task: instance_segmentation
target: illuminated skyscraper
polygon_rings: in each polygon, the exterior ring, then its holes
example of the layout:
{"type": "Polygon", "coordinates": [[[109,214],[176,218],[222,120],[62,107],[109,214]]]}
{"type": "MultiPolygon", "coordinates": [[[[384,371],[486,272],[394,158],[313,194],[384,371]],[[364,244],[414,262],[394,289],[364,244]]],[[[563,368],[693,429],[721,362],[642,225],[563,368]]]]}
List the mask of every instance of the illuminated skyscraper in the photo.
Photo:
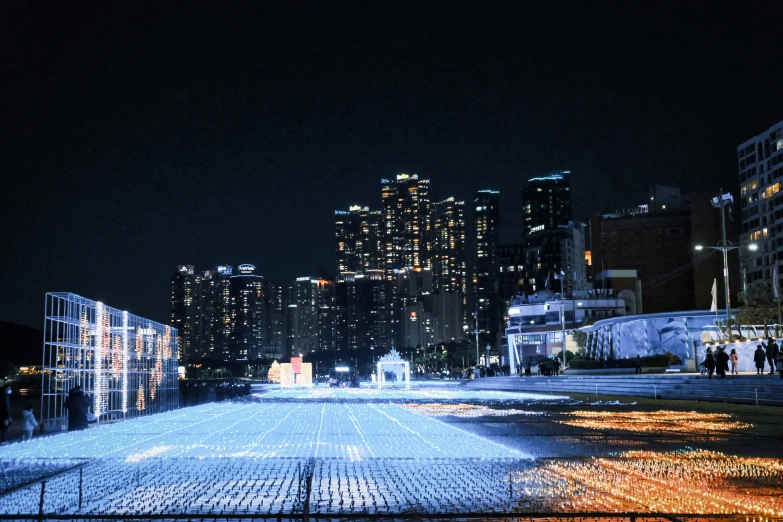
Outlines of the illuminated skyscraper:
{"type": "Polygon", "coordinates": [[[215,270],[209,270],[204,272],[202,280],[203,295],[202,299],[203,307],[203,329],[206,342],[205,356],[217,359],[230,360],[230,353],[229,342],[231,338],[231,307],[230,280],[233,270],[233,266],[221,265],[215,270]]]}
{"type": "MultiPolygon", "coordinates": [[[[781,244],[780,217],[783,212],[782,184],[780,180],[783,175],[783,120],[759,134],[747,140],[736,148],[740,183],[740,197],[738,202],[741,210],[742,233],[740,237],[742,262],[745,284],[761,282],[771,284],[777,269],[778,278],[783,274],[781,263],[783,256],[783,242],[781,244]],[[756,251],[747,248],[752,244],[756,246],[756,251]]],[[[718,276],[718,284],[722,286],[723,282],[718,276]]],[[[715,215],[720,215],[717,210],[711,210],[715,215]]],[[[729,210],[727,219],[732,215],[729,210]]],[[[734,305],[733,299],[730,304],[734,305]]]]}
{"type": "Polygon", "coordinates": [[[264,281],[264,295],[267,320],[264,348],[261,354],[258,355],[262,358],[273,359],[280,359],[285,355],[287,334],[286,329],[286,319],[285,292],[283,286],[269,281],[264,281]]]}
{"type": "Polygon", "coordinates": [[[434,203],[432,207],[432,259],[433,285],[435,291],[457,292],[464,297],[466,290],[465,230],[464,201],[457,201],[452,197],[443,201],[434,203]]]}
{"type": "Polygon", "coordinates": [[[191,265],[179,265],[172,276],[171,289],[171,325],[180,332],[179,355],[180,360],[199,359],[202,355],[202,292],[201,275],[195,273],[195,267],[191,265]]]}
{"type": "Polygon", "coordinates": [[[528,183],[523,192],[523,229],[526,238],[533,234],[546,231],[555,230],[560,226],[568,225],[569,221],[572,221],[570,183],[570,171],[553,171],[545,176],[528,179],[528,183]]]}
{"type": "Polygon", "coordinates": [[[496,332],[500,326],[500,314],[498,310],[498,270],[497,247],[499,243],[500,221],[500,207],[499,192],[492,190],[482,190],[478,191],[474,201],[476,234],[476,261],[473,279],[474,287],[474,312],[478,313],[478,327],[481,332],[496,332]]]}
{"type": "Polygon", "coordinates": [[[266,330],[268,319],[266,315],[265,302],[263,291],[264,287],[264,280],[262,276],[255,274],[255,266],[247,264],[237,266],[237,273],[229,277],[231,308],[231,328],[229,344],[230,360],[254,358],[261,352],[264,345],[266,330]]]}
{"type": "Polygon", "coordinates": [[[345,273],[363,273],[369,270],[383,269],[383,260],[381,244],[381,211],[370,211],[368,207],[360,207],[356,205],[350,207],[348,211],[335,210],[335,269],[338,276],[345,273]]]}
{"type": "Polygon", "coordinates": [[[380,356],[394,346],[390,335],[391,319],[391,283],[385,279],[383,271],[377,270],[361,274],[346,274],[335,286],[335,329],[337,350],[359,351],[363,355],[371,355],[375,349],[380,356]]]}
{"type": "Polygon", "coordinates": [[[299,277],[289,288],[289,296],[287,309],[288,349],[292,355],[305,354],[315,351],[334,350],[335,327],[334,316],[334,283],[331,281],[306,277],[299,277]]]}
{"type": "Polygon", "coordinates": [[[429,189],[430,179],[419,179],[419,175],[398,174],[395,180],[382,179],[382,209],[381,224],[382,228],[384,267],[389,280],[393,270],[408,267],[431,268],[432,247],[430,238],[431,216],[429,189]]]}

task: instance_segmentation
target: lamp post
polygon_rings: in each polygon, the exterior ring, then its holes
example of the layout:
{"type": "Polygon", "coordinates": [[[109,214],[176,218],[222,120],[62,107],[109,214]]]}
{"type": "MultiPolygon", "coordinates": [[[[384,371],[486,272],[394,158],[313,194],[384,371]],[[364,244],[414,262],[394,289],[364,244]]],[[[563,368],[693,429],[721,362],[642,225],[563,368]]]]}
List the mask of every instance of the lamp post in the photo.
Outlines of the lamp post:
{"type": "Polygon", "coordinates": [[[555,274],[555,279],[559,279],[561,283],[560,294],[560,307],[561,329],[561,342],[562,362],[563,368],[565,371],[566,361],[566,349],[565,326],[565,272],[561,270],[559,274],[555,274]]]}
{"type": "Polygon", "coordinates": [[[479,340],[478,317],[478,311],[471,313],[474,317],[475,323],[475,327],[474,334],[475,332],[476,350],[476,366],[479,366],[479,340]]]}
{"type": "MultiPolygon", "coordinates": [[[[733,203],[733,198],[731,194],[721,194],[720,196],[712,198],[712,207],[720,209],[721,215],[721,240],[717,246],[708,246],[696,245],[695,249],[700,251],[705,248],[722,251],[723,263],[724,288],[726,312],[726,318],[728,321],[730,314],[730,301],[729,278],[729,273],[727,255],[729,251],[741,248],[740,246],[734,245],[726,239],[725,207],[733,203]]],[[[749,250],[755,251],[758,247],[754,242],[747,246],[749,250]]]]}

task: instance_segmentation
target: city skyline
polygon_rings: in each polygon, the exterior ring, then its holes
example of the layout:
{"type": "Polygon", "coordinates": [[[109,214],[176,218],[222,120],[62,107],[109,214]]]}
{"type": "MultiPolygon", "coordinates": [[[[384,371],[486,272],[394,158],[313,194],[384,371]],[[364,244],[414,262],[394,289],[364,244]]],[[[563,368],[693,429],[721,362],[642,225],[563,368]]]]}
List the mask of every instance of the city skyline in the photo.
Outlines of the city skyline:
{"type": "MultiPolygon", "coordinates": [[[[410,11],[403,6],[389,7],[384,17],[350,6],[338,12],[319,5],[306,12],[291,6],[246,5],[223,11],[177,10],[160,5],[153,16],[142,6],[4,6],[6,48],[4,185],[0,198],[6,223],[2,230],[0,319],[40,327],[40,308],[46,291],[73,291],[159,321],[169,320],[169,279],[172,268],[182,263],[213,267],[226,259],[254,263],[262,275],[281,281],[333,269],[331,211],[376,202],[377,180],[404,172],[417,173],[439,187],[432,197],[471,201],[477,189],[499,190],[503,223],[511,223],[521,200],[522,181],[558,168],[573,171],[573,217],[586,221],[591,213],[637,205],[651,184],[673,185],[688,191],[738,190],[737,147],[781,120],[780,70],[769,61],[779,35],[780,3],[772,2],[749,13],[726,6],[686,6],[676,15],[642,5],[604,6],[497,5],[490,9],[431,4],[410,11]],[[145,40],[130,37],[127,27],[144,27],[145,40]]],[[[518,231],[504,225],[504,241],[513,242],[518,231]]]]}

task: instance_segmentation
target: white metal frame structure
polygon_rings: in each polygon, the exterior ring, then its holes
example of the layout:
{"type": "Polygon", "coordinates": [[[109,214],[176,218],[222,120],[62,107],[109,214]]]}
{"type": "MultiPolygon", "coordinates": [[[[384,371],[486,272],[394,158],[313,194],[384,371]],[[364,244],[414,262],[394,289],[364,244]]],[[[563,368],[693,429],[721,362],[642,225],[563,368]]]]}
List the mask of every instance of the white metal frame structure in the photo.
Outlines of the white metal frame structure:
{"type": "Polygon", "coordinates": [[[409,363],[406,361],[379,361],[377,364],[378,388],[380,389],[385,382],[385,375],[382,369],[383,366],[400,365],[404,365],[404,371],[405,389],[408,390],[410,389],[410,376],[409,363]]]}
{"type": "Polygon", "coordinates": [[[67,412],[63,404],[69,390],[78,384],[91,403],[91,411],[100,420],[118,420],[176,409],[179,401],[177,330],[168,326],[142,318],[71,293],[46,293],[45,304],[41,412],[43,424],[49,432],[67,428],[67,412]]]}

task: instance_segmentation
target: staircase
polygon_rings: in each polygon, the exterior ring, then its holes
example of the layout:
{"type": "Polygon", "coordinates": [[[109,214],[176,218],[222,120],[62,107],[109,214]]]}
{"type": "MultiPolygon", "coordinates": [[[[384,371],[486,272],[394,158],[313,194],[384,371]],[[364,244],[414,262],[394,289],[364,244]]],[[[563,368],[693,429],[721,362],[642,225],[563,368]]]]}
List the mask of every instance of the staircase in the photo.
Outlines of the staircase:
{"type": "Polygon", "coordinates": [[[650,398],[689,400],[783,406],[783,380],[777,375],[741,375],[722,379],[716,376],[711,380],[704,376],[690,374],[682,375],[565,376],[555,377],[495,377],[472,380],[466,386],[470,389],[479,389],[505,391],[519,391],[545,393],[575,393],[626,396],[650,398]]]}

